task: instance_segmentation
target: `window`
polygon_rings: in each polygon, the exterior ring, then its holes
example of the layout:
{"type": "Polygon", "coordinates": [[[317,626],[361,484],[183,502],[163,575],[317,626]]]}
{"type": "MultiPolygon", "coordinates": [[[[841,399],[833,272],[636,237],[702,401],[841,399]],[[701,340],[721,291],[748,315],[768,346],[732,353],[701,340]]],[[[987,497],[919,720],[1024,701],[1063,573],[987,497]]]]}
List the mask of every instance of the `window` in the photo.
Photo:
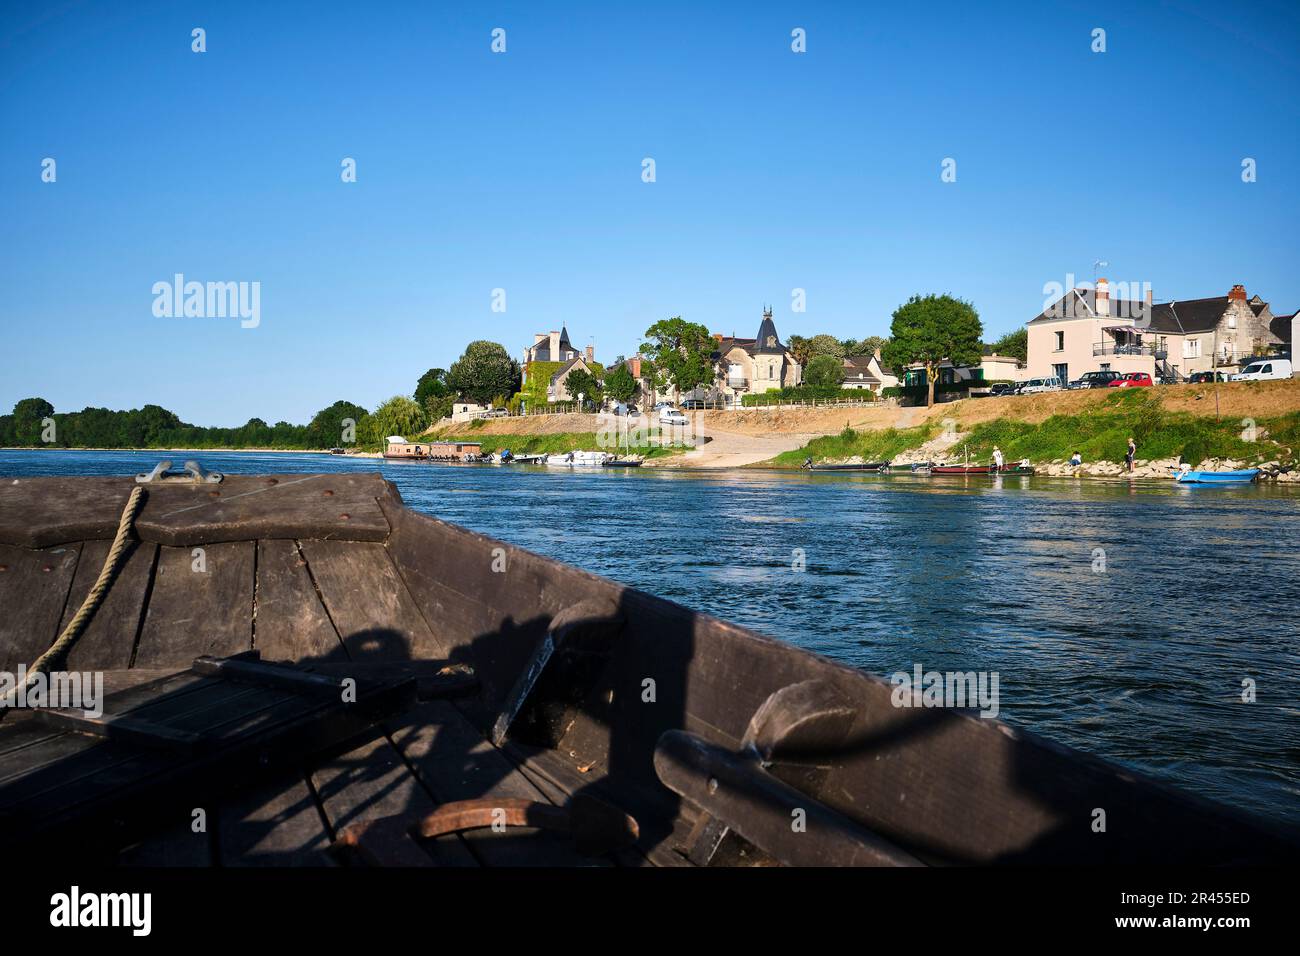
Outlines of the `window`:
{"type": "Polygon", "coordinates": [[[1197,337],[1183,340],[1183,358],[1199,358],[1201,355],[1201,340],[1197,337]]]}
{"type": "Polygon", "coordinates": [[[1054,331],[1055,341],[1055,345],[1054,347],[1056,351],[1064,351],[1064,331],[1054,331]]]}
{"type": "Polygon", "coordinates": [[[1228,320],[1227,324],[1228,328],[1233,329],[1237,328],[1237,322],[1235,313],[1228,315],[1228,320]]]}

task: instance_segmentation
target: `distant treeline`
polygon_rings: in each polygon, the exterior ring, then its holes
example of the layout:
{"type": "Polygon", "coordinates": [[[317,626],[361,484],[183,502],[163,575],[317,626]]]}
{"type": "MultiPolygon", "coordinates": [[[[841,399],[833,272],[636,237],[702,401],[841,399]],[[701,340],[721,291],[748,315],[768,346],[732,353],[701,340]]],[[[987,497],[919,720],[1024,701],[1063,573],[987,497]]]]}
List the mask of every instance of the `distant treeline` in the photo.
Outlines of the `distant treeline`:
{"type": "Polygon", "coordinates": [[[306,426],[281,421],[271,425],[257,417],[236,428],[206,427],[185,423],[174,413],[155,404],[127,411],[88,407],[79,412],[56,413],[53,406],[45,399],[31,398],[18,401],[12,414],[0,416],[0,447],[131,448],[252,448],[325,449],[342,446],[361,447],[378,441],[371,433],[375,425],[365,407],[341,400],[317,413],[306,426]]]}

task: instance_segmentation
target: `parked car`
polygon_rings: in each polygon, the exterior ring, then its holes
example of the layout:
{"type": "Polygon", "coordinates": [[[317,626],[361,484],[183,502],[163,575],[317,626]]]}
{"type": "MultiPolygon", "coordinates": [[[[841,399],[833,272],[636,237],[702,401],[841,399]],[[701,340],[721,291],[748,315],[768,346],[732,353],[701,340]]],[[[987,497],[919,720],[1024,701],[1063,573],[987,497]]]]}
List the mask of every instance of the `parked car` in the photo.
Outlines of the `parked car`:
{"type": "Polygon", "coordinates": [[[1045,378],[1038,378],[1027,380],[1021,389],[1021,394],[1033,394],[1061,390],[1062,388],[1062,381],[1057,377],[1049,377],[1045,378]]]}
{"type": "Polygon", "coordinates": [[[1255,359],[1241,371],[1231,376],[1231,381],[1255,381],[1288,379],[1293,376],[1293,367],[1291,359],[1270,357],[1263,359],[1255,359]]]}
{"type": "Polygon", "coordinates": [[[1203,371],[1194,373],[1190,377],[1189,382],[1195,384],[1218,382],[1225,382],[1229,380],[1229,375],[1218,371],[1203,371]]]}
{"type": "Polygon", "coordinates": [[[1152,377],[1149,373],[1140,372],[1125,373],[1125,374],[1109,383],[1109,387],[1153,387],[1154,383],[1152,377]]]}
{"type": "Polygon", "coordinates": [[[1085,373],[1068,385],[1068,389],[1072,390],[1108,387],[1111,382],[1121,378],[1120,373],[1110,370],[1100,370],[1085,373]]]}
{"type": "Polygon", "coordinates": [[[507,409],[503,408],[494,408],[482,413],[482,417],[491,418],[508,417],[509,413],[507,409]]]}
{"type": "Polygon", "coordinates": [[[700,410],[706,407],[705,401],[700,399],[690,399],[682,402],[682,408],[688,410],[700,410]]]}
{"type": "Polygon", "coordinates": [[[633,404],[616,403],[613,407],[613,414],[617,416],[636,417],[640,416],[637,407],[633,404]]]}
{"type": "Polygon", "coordinates": [[[1015,394],[1016,388],[1015,384],[1011,383],[999,383],[991,386],[988,394],[991,397],[1000,397],[1015,394]]]}
{"type": "Polygon", "coordinates": [[[660,424],[672,426],[685,426],[690,424],[689,418],[680,410],[669,408],[661,411],[659,415],[659,420],[660,424]]]}

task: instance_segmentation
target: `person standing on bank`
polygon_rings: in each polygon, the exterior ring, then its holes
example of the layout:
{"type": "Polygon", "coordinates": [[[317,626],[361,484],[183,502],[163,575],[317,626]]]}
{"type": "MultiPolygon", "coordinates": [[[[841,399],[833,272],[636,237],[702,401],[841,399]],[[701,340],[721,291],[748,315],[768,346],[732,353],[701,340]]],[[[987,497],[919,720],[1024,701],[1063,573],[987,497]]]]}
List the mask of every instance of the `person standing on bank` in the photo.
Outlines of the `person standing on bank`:
{"type": "Polygon", "coordinates": [[[992,454],[995,472],[1003,470],[1004,464],[1004,457],[1002,452],[999,447],[995,445],[992,454]]]}
{"type": "Polygon", "coordinates": [[[1125,458],[1126,466],[1128,472],[1134,471],[1134,465],[1136,450],[1135,440],[1130,436],[1127,445],[1127,450],[1125,458]]]}

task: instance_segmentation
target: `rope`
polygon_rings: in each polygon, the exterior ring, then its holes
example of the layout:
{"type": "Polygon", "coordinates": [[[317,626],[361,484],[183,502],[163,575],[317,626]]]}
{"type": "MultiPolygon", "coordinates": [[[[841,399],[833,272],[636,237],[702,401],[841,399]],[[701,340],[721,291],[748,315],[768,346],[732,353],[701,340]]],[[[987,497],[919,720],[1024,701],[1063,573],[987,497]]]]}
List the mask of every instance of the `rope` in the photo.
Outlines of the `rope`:
{"type": "MultiPolygon", "coordinates": [[[[115,576],[127,547],[134,522],[144,497],[144,488],[138,484],[132,491],[122,513],[114,540],[97,579],[78,611],[54,643],[27,669],[27,682],[60,660],[76,642],[99,607],[115,576]]],[[[6,698],[4,706],[10,706],[19,689],[15,688],[6,698]]]]}

